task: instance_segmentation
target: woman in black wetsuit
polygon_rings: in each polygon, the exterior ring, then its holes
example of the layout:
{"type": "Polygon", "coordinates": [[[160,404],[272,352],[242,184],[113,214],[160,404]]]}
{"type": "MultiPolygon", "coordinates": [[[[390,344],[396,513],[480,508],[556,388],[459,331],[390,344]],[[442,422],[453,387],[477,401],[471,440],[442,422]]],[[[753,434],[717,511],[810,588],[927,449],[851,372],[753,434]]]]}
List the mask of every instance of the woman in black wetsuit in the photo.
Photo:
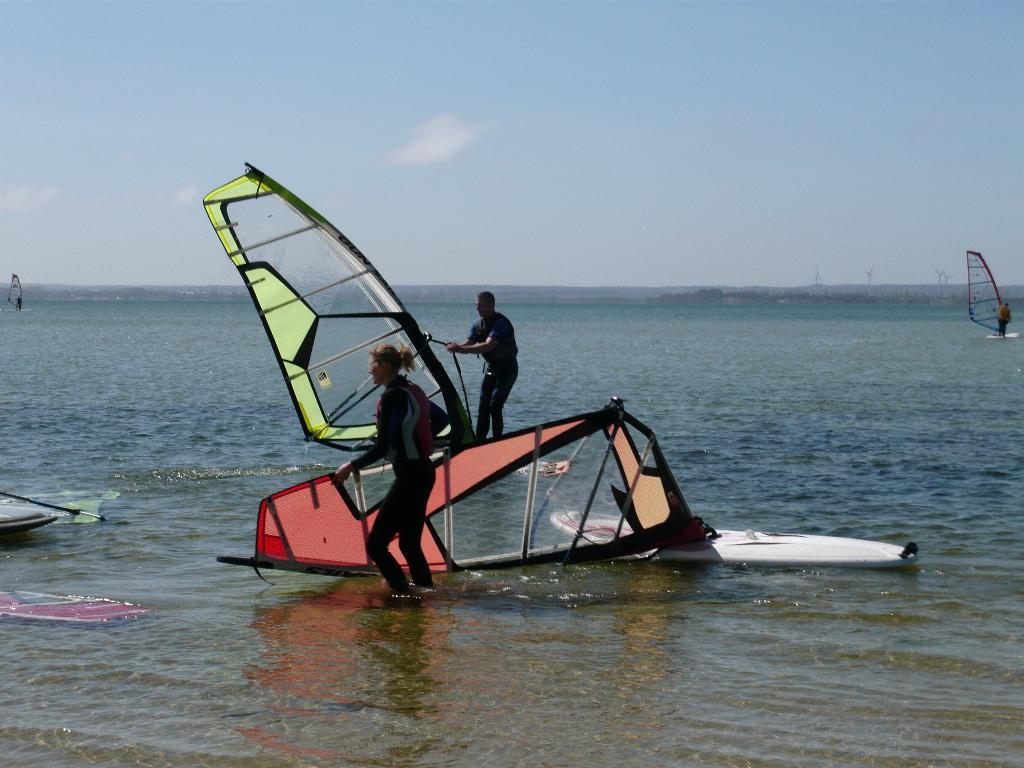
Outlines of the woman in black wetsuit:
{"type": "Polygon", "coordinates": [[[382,459],[391,461],[396,479],[382,502],[367,543],[367,552],[394,591],[405,593],[411,589],[401,568],[387,547],[397,532],[399,539],[399,547],[408,564],[413,582],[422,587],[432,587],[432,576],[421,545],[427,502],[435,481],[435,469],[429,457],[433,448],[430,419],[430,404],[422,390],[399,374],[401,370],[413,370],[415,357],[407,345],[398,350],[392,345],[384,344],[370,350],[369,372],[375,384],[385,387],[377,406],[377,443],[361,456],[338,467],[334,474],[334,482],[340,486],[354,470],[360,470],[382,459]]]}

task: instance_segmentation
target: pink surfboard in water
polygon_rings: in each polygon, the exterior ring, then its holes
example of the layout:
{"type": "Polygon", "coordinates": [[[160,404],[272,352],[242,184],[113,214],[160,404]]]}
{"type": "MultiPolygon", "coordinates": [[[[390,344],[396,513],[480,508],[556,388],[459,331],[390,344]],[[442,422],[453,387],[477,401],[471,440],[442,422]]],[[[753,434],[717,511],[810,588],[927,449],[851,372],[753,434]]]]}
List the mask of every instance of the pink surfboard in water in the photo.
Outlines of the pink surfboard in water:
{"type": "Polygon", "coordinates": [[[54,595],[20,591],[16,592],[0,592],[0,619],[10,619],[80,623],[100,623],[138,618],[146,613],[146,609],[132,604],[99,598],[54,595]]]}

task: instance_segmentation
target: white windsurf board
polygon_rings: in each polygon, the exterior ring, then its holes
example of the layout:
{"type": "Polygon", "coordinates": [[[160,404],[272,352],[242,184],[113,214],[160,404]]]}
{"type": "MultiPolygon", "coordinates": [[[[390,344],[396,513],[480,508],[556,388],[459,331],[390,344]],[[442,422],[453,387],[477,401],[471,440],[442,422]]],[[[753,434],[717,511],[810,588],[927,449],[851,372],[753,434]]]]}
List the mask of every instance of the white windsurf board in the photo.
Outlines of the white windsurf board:
{"type": "MultiPolygon", "coordinates": [[[[826,536],[754,531],[720,530],[717,538],[660,548],[653,557],[657,559],[698,563],[738,564],[761,567],[832,567],[855,568],[897,568],[910,566],[918,562],[917,547],[912,542],[904,546],[868,540],[826,536]]],[[[619,523],[619,516],[592,515],[587,518],[583,536],[597,544],[612,540],[619,523]]],[[[562,530],[575,534],[578,529],[579,515],[571,513],[553,522],[562,530]]],[[[628,523],[623,522],[623,533],[631,532],[628,523]]]]}

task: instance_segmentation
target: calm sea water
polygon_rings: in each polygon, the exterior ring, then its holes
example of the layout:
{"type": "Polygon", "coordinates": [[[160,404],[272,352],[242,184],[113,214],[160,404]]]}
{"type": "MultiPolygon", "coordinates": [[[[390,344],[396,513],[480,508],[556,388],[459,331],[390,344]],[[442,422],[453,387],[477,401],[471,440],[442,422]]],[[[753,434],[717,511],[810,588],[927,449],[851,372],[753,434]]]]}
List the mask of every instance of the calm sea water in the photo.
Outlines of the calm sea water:
{"type": "MultiPolygon", "coordinates": [[[[877,306],[710,307],[627,305],[502,305],[517,327],[523,372],[506,410],[509,429],[601,406],[614,394],[655,430],[693,508],[714,526],[840,535],[920,544],[921,566],[906,572],[699,567],[635,562],[463,573],[439,578],[437,592],[418,603],[391,599],[377,578],[336,580],[271,572],[269,586],[245,569],[218,565],[216,554],[250,554],[257,500],[339,462],[335,451],[304,444],[265,336],[249,304],[37,303],[26,313],[0,312],[0,490],[56,501],[120,493],[102,507],[109,520],[91,525],[55,524],[17,539],[0,539],[0,589],[105,596],[142,604],[151,612],[140,621],[91,629],[0,622],[5,678],[0,704],[0,751],[7,766],[616,766],[1024,766],[1024,418],[1024,342],[988,342],[960,308],[877,306]]],[[[441,337],[461,337],[473,316],[470,299],[463,305],[411,305],[424,328],[441,337]]]]}

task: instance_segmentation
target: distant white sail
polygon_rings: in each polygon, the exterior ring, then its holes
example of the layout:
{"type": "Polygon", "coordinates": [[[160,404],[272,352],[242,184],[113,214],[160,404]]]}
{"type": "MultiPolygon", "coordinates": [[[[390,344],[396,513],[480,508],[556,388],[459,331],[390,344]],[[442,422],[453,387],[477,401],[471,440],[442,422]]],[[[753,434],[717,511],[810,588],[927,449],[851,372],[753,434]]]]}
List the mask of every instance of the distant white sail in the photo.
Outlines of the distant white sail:
{"type": "Polygon", "coordinates": [[[22,309],[22,288],[20,280],[16,274],[12,274],[8,300],[11,305],[18,310],[22,309]]]}

